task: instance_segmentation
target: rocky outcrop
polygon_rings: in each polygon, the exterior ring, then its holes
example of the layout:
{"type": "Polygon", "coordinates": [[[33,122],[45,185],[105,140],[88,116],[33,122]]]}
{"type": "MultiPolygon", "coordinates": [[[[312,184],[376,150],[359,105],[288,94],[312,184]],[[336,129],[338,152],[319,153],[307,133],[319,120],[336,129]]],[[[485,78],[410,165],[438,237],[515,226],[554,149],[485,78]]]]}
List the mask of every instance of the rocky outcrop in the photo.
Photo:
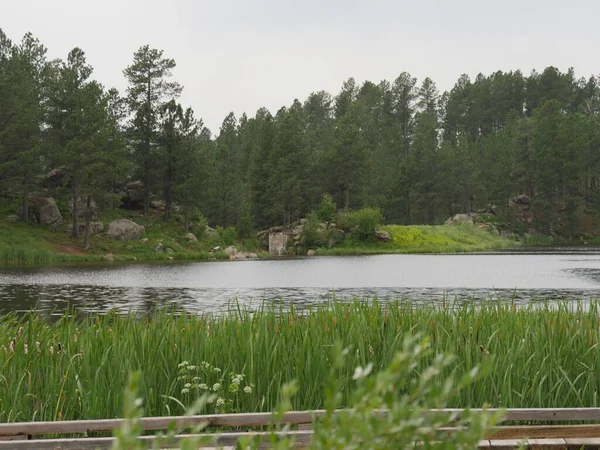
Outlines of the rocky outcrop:
{"type": "Polygon", "coordinates": [[[131,181],[126,184],[123,197],[121,200],[123,207],[127,209],[135,209],[143,207],[144,195],[144,187],[142,181],[138,180],[134,180],[136,181],[131,181]]]}
{"type": "Polygon", "coordinates": [[[108,225],[108,229],[106,233],[106,237],[117,240],[136,240],[141,238],[145,233],[145,228],[142,226],[130,220],[126,219],[120,219],[112,222],[108,225]]]}
{"type": "Polygon", "coordinates": [[[237,253],[237,249],[233,246],[229,246],[231,247],[227,247],[224,251],[227,256],[232,257],[232,256],[235,257],[237,253]]]}
{"type": "Polygon", "coordinates": [[[473,225],[474,224],[474,220],[473,219],[474,215],[472,214],[457,214],[445,221],[445,225],[450,225],[460,223],[465,223],[473,225]]]}
{"type": "MultiPolygon", "coordinates": [[[[78,217],[84,217],[87,212],[87,200],[77,197],[77,209],[78,217]]],[[[96,202],[92,200],[90,208],[92,214],[92,218],[97,218],[95,212],[97,208],[96,202]]],[[[73,213],[73,202],[72,197],[69,201],[69,213],[72,217],[73,213]]]]}
{"type": "Polygon", "coordinates": [[[239,252],[234,255],[230,256],[230,260],[238,260],[236,261],[245,260],[258,260],[258,255],[255,253],[251,253],[239,252]]]}
{"type": "MultiPolygon", "coordinates": [[[[46,226],[57,227],[63,223],[63,218],[57,205],[55,200],[51,197],[44,197],[32,195],[28,197],[28,216],[31,221],[40,225],[46,226]]],[[[19,207],[18,216],[23,217],[23,209],[19,207]]]]}
{"type": "MultiPolygon", "coordinates": [[[[104,226],[102,222],[90,222],[90,234],[97,234],[101,233],[104,229],[104,226]]],[[[85,232],[85,223],[78,223],[78,234],[82,236],[85,232]]],[[[74,225],[70,224],[66,227],[66,233],[71,234],[74,225]]]]}
{"type": "Polygon", "coordinates": [[[521,221],[531,224],[533,221],[533,213],[531,210],[531,202],[530,198],[526,195],[523,194],[509,201],[509,207],[516,209],[517,212],[521,221]]]}
{"type": "Polygon", "coordinates": [[[198,240],[195,235],[191,233],[187,233],[185,236],[186,239],[191,242],[198,242],[198,240]]]}
{"type": "Polygon", "coordinates": [[[392,241],[392,238],[390,234],[386,231],[381,230],[377,230],[376,233],[376,240],[382,242],[388,242],[392,241]]]}

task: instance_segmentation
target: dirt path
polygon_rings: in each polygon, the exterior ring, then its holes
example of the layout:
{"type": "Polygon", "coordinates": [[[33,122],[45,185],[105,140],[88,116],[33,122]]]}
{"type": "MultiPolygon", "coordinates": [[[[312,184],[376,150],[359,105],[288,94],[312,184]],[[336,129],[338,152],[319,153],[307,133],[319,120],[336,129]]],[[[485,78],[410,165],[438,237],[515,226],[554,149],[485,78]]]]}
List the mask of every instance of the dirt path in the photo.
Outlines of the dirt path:
{"type": "Polygon", "coordinates": [[[51,245],[54,250],[59,253],[68,254],[78,256],[85,256],[88,254],[78,246],[72,245],[67,245],[48,241],[48,244],[51,245]]]}

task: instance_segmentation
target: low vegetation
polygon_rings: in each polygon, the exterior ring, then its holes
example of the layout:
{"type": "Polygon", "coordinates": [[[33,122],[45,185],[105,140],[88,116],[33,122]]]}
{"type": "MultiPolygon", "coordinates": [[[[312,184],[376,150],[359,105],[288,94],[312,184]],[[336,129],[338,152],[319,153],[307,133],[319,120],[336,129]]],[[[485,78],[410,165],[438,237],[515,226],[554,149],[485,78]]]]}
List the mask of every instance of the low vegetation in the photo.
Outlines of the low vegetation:
{"type": "Polygon", "coordinates": [[[391,242],[378,242],[374,239],[362,240],[352,235],[346,240],[337,244],[332,248],[319,248],[318,255],[350,255],[400,253],[451,253],[495,250],[519,246],[519,242],[513,240],[502,238],[492,231],[467,224],[456,224],[448,226],[405,226],[391,225],[381,226],[380,229],[389,233],[391,237],[391,242]]]}
{"type": "Polygon", "coordinates": [[[333,301],[304,310],[284,310],[278,305],[266,305],[254,312],[232,304],[227,314],[197,316],[160,309],[144,317],[110,315],[91,317],[66,316],[52,324],[32,313],[23,317],[8,314],[0,319],[0,418],[1,422],[117,417],[122,414],[121,395],[130,372],[142,370],[138,393],[144,398],[146,416],[181,414],[205,392],[217,393],[217,399],[205,407],[203,412],[234,412],[271,411],[277,406],[283,384],[295,379],[299,390],[289,406],[296,410],[323,408],[327,383],[335,361],[334,350],[338,344],[347,349],[344,364],[337,368],[336,376],[340,407],[352,405],[356,367],[371,367],[376,374],[388,367],[407,336],[418,332],[429,337],[432,353],[415,364],[414,373],[421,373],[440,354],[454,354],[457,358],[440,372],[443,377],[469,372],[481,363],[490,365],[490,377],[448,397],[448,406],[460,407],[488,405],[496,407],[589,407],[598,405],[600,359],[597,354],[600,302],[557,303],[535,302],[522,307],[509,301],[455,304],[440,303],[417,306],[409,301],[382,302],[374,299],[348,302],[333,301]]]}

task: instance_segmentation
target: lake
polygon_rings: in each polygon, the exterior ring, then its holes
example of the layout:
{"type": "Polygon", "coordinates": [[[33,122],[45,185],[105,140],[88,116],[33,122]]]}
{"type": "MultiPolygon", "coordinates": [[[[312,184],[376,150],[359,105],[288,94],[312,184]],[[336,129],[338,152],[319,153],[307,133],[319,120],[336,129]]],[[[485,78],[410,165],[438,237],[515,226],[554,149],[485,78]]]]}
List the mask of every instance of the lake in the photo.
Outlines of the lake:
{"type": "Polygon", "coordinates": [[[541,251],[511,251],[492,253],[441,255],[387,255],[352,257],[326,257],[234,262],[206,262],[94,265],[76,265],[45,267],[0,269],[0,310],[22,312],[35,309],[44,315],[59,315],[70,305],[87,313],[101,313],[116,309],[122,312],[149,310],[157,304],[178,305],[191,312],[223,311],[234,297],[242,304],[257,306],[264,300],[281,300],[286,307],[293,303],[300,308],[335,296],[342,299],[377,295],[381,298],[409,298],[418,302],[441,301],[443,297],[461,300],[490,297],[515,297],[520,303],[543,297],[547,299],[588,299],[600,297],[600,249],[580,248],[554,248],[541,251]]]}

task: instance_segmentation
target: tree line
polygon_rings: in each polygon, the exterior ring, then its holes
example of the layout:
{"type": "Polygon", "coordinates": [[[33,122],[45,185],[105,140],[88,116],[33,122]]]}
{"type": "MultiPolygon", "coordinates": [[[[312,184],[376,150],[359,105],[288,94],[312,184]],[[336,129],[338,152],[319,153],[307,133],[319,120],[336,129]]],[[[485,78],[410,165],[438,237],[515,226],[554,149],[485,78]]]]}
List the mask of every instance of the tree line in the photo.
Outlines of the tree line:
{"type": "Polygon", "coordinates": [[[573,213],[580,204],[600,207],[600,86],[598,78],[578,78],[572,68],[563,73],[553,66],[525,75],[518,71],[479,74],[474,80],[463,74],[451,90],[440,94],[432,78],[419,81],[405,71],[392,81],[358,83],[350,77],[336,95],[319,90],[274,112],[261,108],[253,116],[228,114],[215,136],[190,109],[177,102],[183,87],[172,78],[175,61],[164,56],[163,51],[145,46],[136,51],[131,64],[123,70],[129,86],[123,95],[90,79],[93,71],[81,49],[74,48],[64,60],[47,60],[45,47],[29,33],[15,44],[0,29],[0,193],[20,200],[25,221],[29,194],[40,190],[40,176],[59,166],[67,176],[64,183],[73,209],[73,237],[78,237],[79,207],[89,224],[93,203],[105,207],[118,205],[119,195],[127,181],[140,180],[143,186],[143,211],[148,214],[152,196],[166,200],[164,220],[171,221],[174,203],[179,204],[186,223],[201,213],[211,225],[235,226],[241,236],[270,226],[291,223],[317,209],[325,194],[330,195],[339,208],[379,207],[386,222],[402,224],[440,223],[453,214],[491,208],[503,215],[511,198],[526,193],[540,212],[540,225],[550,232],[559,210],[573,213]]]}

